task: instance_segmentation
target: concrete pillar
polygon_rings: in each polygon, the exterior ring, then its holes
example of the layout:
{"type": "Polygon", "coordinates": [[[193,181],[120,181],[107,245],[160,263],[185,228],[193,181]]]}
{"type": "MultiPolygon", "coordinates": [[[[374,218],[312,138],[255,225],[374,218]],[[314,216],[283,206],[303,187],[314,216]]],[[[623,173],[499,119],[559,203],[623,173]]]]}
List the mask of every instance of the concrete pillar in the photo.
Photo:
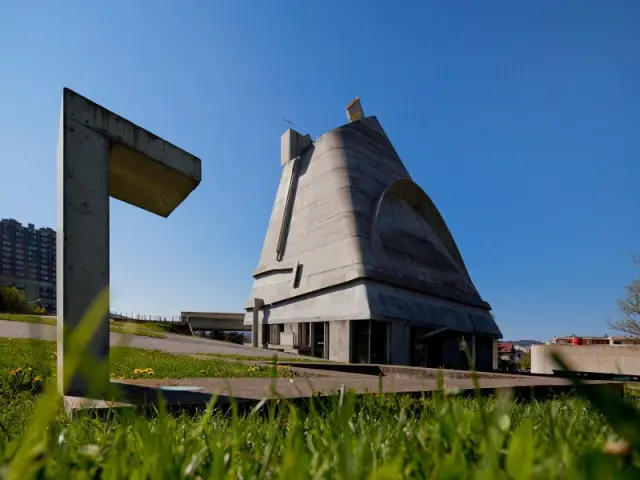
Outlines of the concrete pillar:
{"type": "Polygon", "coordinates": [[[97,327],[87,346],[88,354],[82,365],[88,371],[67,372],[70,348],[69,339],[85,318],[87,310],[101,292],[106,291],[108,296],[109,276],[109,196],[167,218],[201,182],[201,163],[199,159],[68,89],[64,89],[60,117],[58,151],[57,310],[58,369],[57,376],[60,393],[70,396],[86,396],[93,385],[104,387],[108,382],[109,325],[108,308],[96,319],[97,327]],[[63,385],[64,377],[71,375],[69,385],[63,385]]]}
{"type": "Polygon", "coordinates": [[[323,354],[323,358],[328,359],[329,359],[330,347],[330,322],[324,322],[324,337],[323,354]]]}
{"type": "Polygon", "coordinates": [[[259,344],[259,336],[261,336],[260,327],[259,317],[260,311],[264,304],[263,300],[259,298],[254,298],[253,312],[252,337],[252,347],[257,348],[259,344]]]}
{"type": "Polygon", "coordinates": [[[335,361],[348,363],[350,360],[350,321],[340,320],[335,320],[330,322],[329,333],[329,359],[335,361]]]}
{"type": "MultiPolygon", "coordinates": [[[[58,183],[57,278],[57,314],[59,319],[57,325],[58,371],[57,378],[60,391],[63,391],[64,360],[67,354],[67,337],[77,328],[91,304],[101,292],[109,287],[109,147],[107,138],[74,121],[66,121],[63,115],[60,128],[58,159],[58,183]]],[[[104,376],[100,379],[105,385],[108,381],[108,365],[109,343],[109,325],[108,312],[103,312],[92,340],[88,348],[94,374],[104,376]]],[[[64,393],[74,396],[84,396],[88,389],[89,380],[79,371],[64,393]]]]}
{"type": "Polygon", "coordinates": [[[312,322],[310,323],[309,324],[309,335],[311,351],[311,356],[315,356],[315,334],[314,323],[312,322]]]}

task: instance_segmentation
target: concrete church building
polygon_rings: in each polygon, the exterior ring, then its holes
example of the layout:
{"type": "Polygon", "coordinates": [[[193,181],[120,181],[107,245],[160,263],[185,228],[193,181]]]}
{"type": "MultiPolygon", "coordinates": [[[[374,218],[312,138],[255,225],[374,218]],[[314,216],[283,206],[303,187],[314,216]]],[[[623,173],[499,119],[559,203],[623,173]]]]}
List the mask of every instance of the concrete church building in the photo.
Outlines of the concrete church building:
{"type": "Polygon", "coordinates": [[[323,135],[313,142],[310,137],[288,129],[281,138],[281,177],[254,282],[251,298],[246,307],[244,324],[252,327],[254,346],[330,359],[343,362],[411,365],[431,367],[468,368],[464,345],[468,345],[478,370],[491,370],[494,366],[496,339],[502,336],[490,312],[490,305],[482,299],[474,286],[458,249],[443,219],[430,198],[412,179],[377,119],[365,116],[357,98],[347,109],[348,123],[323,135]]]}

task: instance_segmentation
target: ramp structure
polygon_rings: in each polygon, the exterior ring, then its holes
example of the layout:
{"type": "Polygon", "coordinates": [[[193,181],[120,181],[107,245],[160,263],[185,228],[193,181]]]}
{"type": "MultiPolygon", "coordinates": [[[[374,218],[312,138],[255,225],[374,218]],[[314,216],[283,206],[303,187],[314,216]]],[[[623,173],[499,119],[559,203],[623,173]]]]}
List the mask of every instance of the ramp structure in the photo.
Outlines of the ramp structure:
{"type": "Polygon", "coordinates": [[[281,138],[281,177],[258,266],[253,275],[254,283],[244,322],[252,327],[254,345],[346,362],[404,364],[433,367],[468,368],[466,351],[470,352],[477,369],[489,370],[494,368],[495,340],[502,335],[490,312],[490,306],[477,292],[450,231],[429,196],[413,181],[378,120],[365,115],[357,98],[347,109],[348,123],[323,135],[313,142],[310,137],[288,129],[281,138]]]}

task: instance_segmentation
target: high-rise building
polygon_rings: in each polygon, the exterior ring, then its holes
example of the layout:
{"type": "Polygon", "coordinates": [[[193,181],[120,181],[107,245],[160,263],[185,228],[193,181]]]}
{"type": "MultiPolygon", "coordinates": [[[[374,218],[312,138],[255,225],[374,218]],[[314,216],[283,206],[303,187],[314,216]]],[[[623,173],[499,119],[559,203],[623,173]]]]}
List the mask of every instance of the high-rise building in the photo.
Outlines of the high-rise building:
{"type": "Polygon", "coordinates": [[[36,228],[32,223],[25,226],[13,219],[1,219],[0,224],[0,285],[7,286],[14,286],[23,292],[28,302],[40,305],[49,313],[55,313],[56,309],[56,232],[50,228],[36,228]]]}

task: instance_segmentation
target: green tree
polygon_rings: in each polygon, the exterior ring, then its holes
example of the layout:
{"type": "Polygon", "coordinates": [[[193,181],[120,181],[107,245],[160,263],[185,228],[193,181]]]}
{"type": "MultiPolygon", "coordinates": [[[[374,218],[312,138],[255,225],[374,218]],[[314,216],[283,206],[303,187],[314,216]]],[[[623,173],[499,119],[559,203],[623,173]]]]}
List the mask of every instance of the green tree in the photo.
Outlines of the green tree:
{"type": "Polygon", "coordinates": [[[15,287],[0,286],[0,311],[11,313],[24,313],[29,312],[30,308],[22,292],[15,287]]]}
{"type": "MultiPolygon", "coordinates": [[[[621,319],[609,322],[610,328],[635,337],[640,337],[640,278],[635,278],[626,288],[626,296],[618,301],[618,309],[622,315],[621,319]]],[[[633,261],[640,270],[640,256],[634,256],[633,261]]]]}
{"type": "Polygon", "coordinates": [[[520,360],[520,369],[523,370],[530,370],[531,366],[531,351],[529,350],[524,354],[520,360]]]}

